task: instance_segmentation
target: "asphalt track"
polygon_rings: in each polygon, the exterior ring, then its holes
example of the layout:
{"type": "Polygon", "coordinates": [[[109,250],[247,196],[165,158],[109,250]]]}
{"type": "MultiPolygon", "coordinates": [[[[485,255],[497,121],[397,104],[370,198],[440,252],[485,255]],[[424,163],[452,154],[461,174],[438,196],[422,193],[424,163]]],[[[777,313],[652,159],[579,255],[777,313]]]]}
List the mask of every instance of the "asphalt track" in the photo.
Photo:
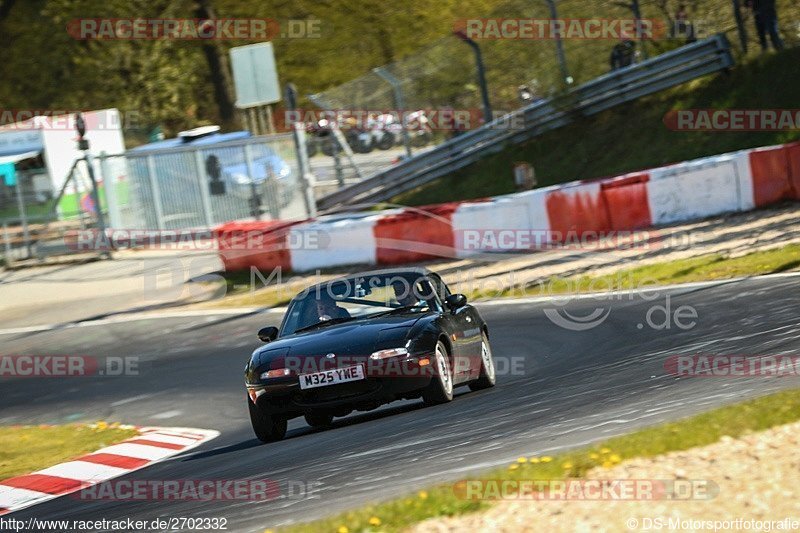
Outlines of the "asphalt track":
{"type": "MultiPolygon", "coordinates": [[[[312,430],[300,419],[293,420],[285,441],[263,446],[253,438],[245,410],[242,370],[249,351],[258,345],[254,334],[258,327],[278,321],[275,315],[175,317],[0,336],[2,354],[82,354],[98,356],[139,356],[142,361],[139,376],[21,379],[0,381],[0,420],[2,424],[63,422],[73,420],[117,420],[134,424],[196,427],[221,430],[223,435],[199,449],[129,475],[137,479],[273,479],[287,494],[290,480],[320,484],[312,497],[288,496],[265,502],[138,501],[134,502],[80,501],[67,496],[9,515],[21,519],[152,519],[158,517],[226,517],[229,531],[261,531],[267,527],[308,520],[366,502],[401,495],[431,483],[465,478],[471,472],[509,461],[522,454],[542,454],[577,446],[631,430],[799,384],[795,378],[676,378],[664,370],[665,358],[678,354],[796,354],[800,345],[798,276],[777,276],[650,292],[647,301],[640,295],[618,295],[602,300],[584,297],[565,306],[573,316],[588,316],[596,307],[611,311],[601,325],[585,331],[571,331],[555,325],[543,312],[555,304],[533,300],[478,306],[488,323],[496,358],[522,365],[516,372],[501,372],[496,388],[474,394],[465,390],[450,404],[423,409],[420,402],[397,402],[371,412],[338,419],[330,430],[312,430]],[[654,329],[647,323],[647,311],[668,301],[673,314],[679,306],[691,306],[697,314],[695,327],[654,329]]],[[[655,311],[650,320],[663,323],[663,312],[655,311]]]]}

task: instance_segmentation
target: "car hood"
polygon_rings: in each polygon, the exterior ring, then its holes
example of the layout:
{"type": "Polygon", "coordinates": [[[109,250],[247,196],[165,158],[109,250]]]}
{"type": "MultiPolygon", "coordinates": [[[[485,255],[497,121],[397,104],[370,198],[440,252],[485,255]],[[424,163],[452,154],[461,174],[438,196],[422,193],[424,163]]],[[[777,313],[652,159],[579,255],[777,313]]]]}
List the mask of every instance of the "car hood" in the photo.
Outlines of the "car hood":
{"type": "Polygon", "coordinates": [[[258,349],[254,354],[254,360],[259,366],[276,357],[291,356],[296,357],[319,357],[331,353],[352,356],[368,356],[376,350],[391,347],[403,347],[409,330],[428,313],[415,313],[362,319],[322,327],[281,338],[258,349]]]}

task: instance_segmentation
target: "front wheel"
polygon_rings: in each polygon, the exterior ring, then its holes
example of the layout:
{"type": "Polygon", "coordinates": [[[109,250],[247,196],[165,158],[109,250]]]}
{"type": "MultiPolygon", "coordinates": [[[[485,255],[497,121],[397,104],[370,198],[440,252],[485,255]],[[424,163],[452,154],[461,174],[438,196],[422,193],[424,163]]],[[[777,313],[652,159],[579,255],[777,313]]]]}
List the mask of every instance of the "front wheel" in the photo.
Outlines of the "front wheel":
{"type": "Polygon", "coordinates": [[[287,420],[285,417],[266,411],[258,406],[248,397],[247,401],[252,425],[256,437],[263,442],[272,442],[281,440],[285,436],[287,429],[287,420]]]}
{"type": "Polygon", "coordinates": [[[474,391],[489,388],[495,386],[496,380],[496,373],[491,349],[487,335],[483,331],[481,345],[481,365],[479,378],[473,382],[469,384],[470,389],[474,391]]]}
{"type": "Polygon", "coordinates": [[[449,363],[447,350],[443,343],[439,341],[436,346],[435,353],[435,368],[436,374],[423,392],[423,402],[427,405],[434,405],[449,402],[453,399],[453,387],[452,374],[449,363]]]}

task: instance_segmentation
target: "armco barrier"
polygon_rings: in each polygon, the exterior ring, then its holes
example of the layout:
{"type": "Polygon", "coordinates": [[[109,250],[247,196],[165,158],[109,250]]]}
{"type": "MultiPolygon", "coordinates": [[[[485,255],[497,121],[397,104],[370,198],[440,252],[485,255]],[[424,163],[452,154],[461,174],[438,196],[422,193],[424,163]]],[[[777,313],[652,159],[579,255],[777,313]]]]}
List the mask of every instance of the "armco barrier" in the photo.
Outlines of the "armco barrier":
{"type": "Polygon", "coordinates": [[[387,201],[401,193],[411,190],[468,165],[502,149],[505,143],[519,143],[569,123],[577,116],[590,116],[613,107],[711,73],[730,68],[734,63],[729,44],[723,33],[678,48],[633,65],[607,73],[582,85],[571,89],[561,96],[535,102],[471,131],[449,140],[431,149],[407,159],[387,169],[318,199],[317,205],[320,211],[344,204],[352,205],[373,202],[387,201]],[[508,124],[525,124],[520,128],[508,128],[508,124]]]}
{"type": "Polygon", "coordinates": [[[353,213],[296,222],[253,222],[231,223],[218,227],[215,233],[226,270],[239,270],[254,266],[260,269],[284,268],[299,272],[346,265],[391,265],[440,258],[468,257],[477,253],[525,251],[538,247],[536,239],[514,241],[514,235],[546,235],[555,239],[575,232],[583,242],[588,233],[633,230],[655,225],[698,219],[730,212],[746,211],[788,199],[800,199],[800,142],[784,145],[738,151],[596,181],[576,182],[482,200],[366,213],[353,213]],[[516,245],[510,250],[495,239],[500,235],[516,245]],[[309,234],[315,236],[312,242],[302,237],[309,234]]]}

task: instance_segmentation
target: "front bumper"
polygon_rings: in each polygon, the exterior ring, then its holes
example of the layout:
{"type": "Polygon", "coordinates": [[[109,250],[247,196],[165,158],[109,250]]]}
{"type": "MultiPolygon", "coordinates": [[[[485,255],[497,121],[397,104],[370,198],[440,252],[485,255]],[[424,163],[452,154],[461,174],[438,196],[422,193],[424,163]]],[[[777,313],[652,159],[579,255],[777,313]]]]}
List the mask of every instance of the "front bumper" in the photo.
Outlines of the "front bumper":
{"type": "Polygon", "coordinates": [[[247,384],[248,393],[258,406],[269,407],[272,412],[298,414],[317,409],[340,410],[344,408],[356,410],[367,410],[391,401],[420,391],[428,386],[433,376],[432,365],[419,365],[419,359],[428,359],[432,361],[432,356],[413,356],[402,359],[395,358],[379,361],[367,361],[356,363],[365,365],[365,379],[305,389],[300,388],[300,376],[296,375],[259,381],[259,383],[247,384]]]}

